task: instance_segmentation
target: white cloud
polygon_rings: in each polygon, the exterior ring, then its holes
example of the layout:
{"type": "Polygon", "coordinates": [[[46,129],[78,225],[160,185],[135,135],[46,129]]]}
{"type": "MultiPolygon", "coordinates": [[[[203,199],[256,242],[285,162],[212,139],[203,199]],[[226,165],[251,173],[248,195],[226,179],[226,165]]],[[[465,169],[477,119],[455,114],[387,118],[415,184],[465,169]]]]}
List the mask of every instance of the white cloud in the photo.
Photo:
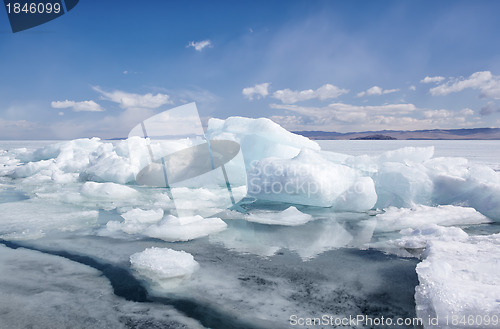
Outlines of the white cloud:
{"type": "Polygon", "coordinates": [[[392,93],[397,92],[401,89],[387,89],[385,90],[378,86],[373,86],[367,90],[359,93],[356,95],[359,97],[377,95],[389,94],[392,93]]]}
{"type": "Polygon", "coordinates": [[[445,80],[445,77],[440,76],[436,76],[432,77],[427,76],[419,82],[427,84],[428,83],[437,83],[442,81],[445,80]]]}
{"type": "Polygon", "coordinates": [[[325,84],[316,90],[315,95],[316,93],[316,97],[320,100],[324,100],[334,98],[336,98],[343,94],[345,94],[349,92],[350,91],[346,89],[342,89],[336,86],[329,84],[325,84]]]}
{"type": "Polygon", "coordinates": [[[202,40],[204,41],[200,41],[196,42],[192,41],[187,45],[187,48],[192,47],[197,51],[201,52],[203,49],[207,47],[212,48],[213,46],[210,40],[202,40]]]}
{"type": "Polygon", "coordinates": [[[455,113],[451,111],[445,109],[441,109],[439,110],[429,110],[423,111],[423,117],[429,119],[442,119],[451,118],[455,116],[455,113]]]}
{"type": "Polygon", "coordinates": [[[353,123],[360,122],[377,115],[395,115],[408,114],[418,109],[412,104],[393,104],[378,106],[361,106],[342,103],[332,103],[325,107],[305,107],[294,105],[289,105],[271,104],[270,108],[288,110],[303,115],[319,119],[324,122],[332,121],[353,123]]]}
{"type": "MultiPolygon", "coordinates": [[[[24,135],[19,134],[19,136],[50,139],[58,138],[63,139],[71,139],[83,137],[96,136],[102,138],[107,138],[126,137],[131,129],[140,122],[152,116],[156,113],[155,108],[170,101],[170,97],[166,95],[167,91],[161,90],[155,90],[154,94],[139,95],[118,91],[107,92],[98,87],[92,87],[103,96],[102,98],[119,104],[123,110],[113,114],[109,114],[97,120],[74,118],[63,116],[52,122],[40,127],[36,127],[32,129],[25,128],[24,130],[11,128],[10,130],[3,130],[1,117],[0,120],[0,138],[5,131],[8,131],[11,136],[17,137],[15,132],[22,131],[24,135]],[[156,91],[161,92],[156,95],[156,91]]],[[[204,90],[176,90],[174,94],[178,103],[183,98],[187,101],[195,100],[205,104],[204,109],[208,103],[217,101],[216,96],[204,90]]],[[[20,122],[17,125],[24,123],[20,122]]]]}
{"type": "Polygon", "coordinates": [[[70,108],[75,112],[100,112],[104,111],[104,110],[100,105],[93,101],[92,100],[88,101],[82,101],[78,102],[67,100],[63,101],[52,101],[51,103],[51,107],[54,108],[60,109],[65,108],[70,108]]]}
{"type": "Polygon", "coordinates": [[[412,85],[409,87],[410,92],[411,91],[416,91],[416,86],[412,85]]]}
{"type": "MultiPolygon", "coordinates": [[[[465,108],[460,111],[457,112],[444,109],[436,110],[426,110],[422,112],[423,117],[429,119],[445,119],[458,120],[456,119],[458,118],[470,116],[474,115],[474,111],[473,110],[468,108],[465,108]]],[[[458,119],[459,120],[461,121],[463,119],[458,119]]]]}
{"type": "Polygon", "coordinates": [[[370,106],[364,106],[354,105],[342,103],[332,103],[325,107],[307,107],[292,105],[270,104],[271,108],[280,109],[284,109],[289,110],[300,113],[321,113],[325,110],[332,111],[347,112],[351,112],[355,111],[358,112],[397,113],[409,113],[414,111],[417,109],[415,105],[411,104],[394,104],[370,106]]]}
{"type": "Polygon", "coordinates": [[[468,88],[472,89],[481,90],[481,97],[487,97],[495,99],[500,99],[500,77],[492,75],[490,71],[475,72],[468,79],[454,79],[430,89],[430,93],[434,96],[439,95],[447,95],[451,93],[456,93],[468,88]]]}
{"type": "Polygon", "coordinates": [[[306,90],[299,91],[295,91],[288,89],[279,90],[273,93],[272,97],[280,100],[285,104],[293,104],[297,102],[309,100],[314,99],[324,100],[338,97],[349,92],[349,90],[340,88],[336,86],[330,84],[326,84],[315,90],[310,89],[306,90]]]}
{"type": "Polygon", "coordinates": [[[139,94],[123,92],[123,91],[116,90],[112,92],[107,92],[96,86],[92,88],[101,94],[103,99],[117,103],[124,109],[135,108],[143,108],[154,109],[166,104],[170,104],[171,103],[169,95],[158,93],[155,95],[148,93],[143,95],[139,94]]]}
{"type": "Polygon", "coordinates": [[[253,100],[255,96],[257,99],[264,98],[269,94],[268,88],[269,88],[270,83],[263,83],[261,84],[257,84],[253,87],[249,87],[242,89],[242,93],[246,99],[253,100]]]}
{"type": "Polygon", "coordinates": [[[354,131],[383,130],[387,129],[406,130],[445,128],[453,128],[457,126],[466,126],[476,124],[478,118],[467,117],[475,113],[468,108],[458,112],[443,109],[435,110],[418,109],[415,105],[407,103],[382,105],[378,106],[363,106],[340,103],[333,103],[324,107],[307,107],[294,105],[270,104],[271,108],[291,111],[293,115],[274,116],[270,118],[289,129],[298,130],[333,130],[341,132],[354,131]]]}

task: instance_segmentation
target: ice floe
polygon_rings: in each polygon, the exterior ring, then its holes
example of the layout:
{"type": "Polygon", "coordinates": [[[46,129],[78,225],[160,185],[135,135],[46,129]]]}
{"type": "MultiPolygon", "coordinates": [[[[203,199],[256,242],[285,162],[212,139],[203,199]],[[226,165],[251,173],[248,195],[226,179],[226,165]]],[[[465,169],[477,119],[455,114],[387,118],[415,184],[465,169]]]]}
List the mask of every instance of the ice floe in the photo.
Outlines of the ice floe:
{"type": "Polygon", "coordinates": [[[146,278],[155,289],[168,290],[178,285],[183,281],[187,279],[199,268],[199,264],[195,261],[192,255],[183,251],[177,251],[166,248],[160,248],[152,247],[130,256],[130,261],[133,269],[137,271],[142,276],[146,278]]]}
{"type": "Polygon", "coordinates": [[[187,217],[178,217],[171,215],[163,216],[165,212],[161,209],[142,210],[138,208],[126,212],[121,215],[124,221],[108,221],[106,225],[106,229],[99,234],[105,236],[111,236],[118,232],[123,232],[132,235],[140,235],[159,239],[172,242],[179,241],[186,241],[217,233],[227,228],[227,224],[219,218],[204,218],[198,215],[187,217]]]}
{"type": "Polygon", "coordinates": [[[244,216],[247,221],[264,224],[275,225],[293,226],[302,225],[314,219],[311,215],[300,212],[296,207],[292,206],[284,210],[279,212],[269,211],[264,211],[252,212],[244,216]]]}

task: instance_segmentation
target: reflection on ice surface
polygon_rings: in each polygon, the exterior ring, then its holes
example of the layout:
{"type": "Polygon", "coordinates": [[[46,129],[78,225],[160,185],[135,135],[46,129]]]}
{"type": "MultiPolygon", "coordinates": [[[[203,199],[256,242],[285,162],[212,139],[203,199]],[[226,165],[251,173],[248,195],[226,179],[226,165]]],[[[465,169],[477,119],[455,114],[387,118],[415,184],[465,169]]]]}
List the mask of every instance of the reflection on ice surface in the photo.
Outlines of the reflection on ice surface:
{"type": "MultiPolygon", "coordinates": [[[[245,253],[250,253],[262,256],[271,256],[280,251],[289,250],[298,254],[302,259],[307,260],[313,258],[326,251],[346,247],[351,247],[364,249],[368,248],[376,225],[374,218],[366,214],[338,213],[312,211],[313,215],[302,213],[295,208],[292,216],[308,217],[308,222],[298,226],[287,226],[287,222],[290,218],[290,210],[294,208],[288,208],[282,211],[258,210],[249,209],[248,216],[232,212],[226,214],[228,229],[216,235],[210,237],[210,241],[223,243],[226,248],[245,253]],[[284,225],[269,225],[274,223],[273,217],[282,216],[284,225]],[[261,223],[257,222],[256,218],[260,218],[261,223]],[[314,221],[309,221],[312,217],[314,221]],[[268,220],[267,224],[264,219],[268,220]]],[[[260,202],[251,206],[258,208],[280,207],[280,204],[260,202]]]]}
{"type": "MultiPolygon", "coordinates": [[[[99,289],[104,292],[97,305],[88,305],[88,317],[78,318],[91,323],[98,318],[112,328],[126,327],[123,313],[132,312],[126,321],[149,321],[160,326],[166,315],[174,327],[224,327],[287,328],[290,314],[316,315],[322,313],[336,315],[366,314],[386,316],[442,315],[448,313],[499,314],[499,305],[494,296],[500,296],[498,272],[493,265],[497,261],[500,212],[500,174],[489,167],[468,160],[465,153],[462,158],[435,157],[439,150],[429,145],[393,148],[368,155],[341,153],[339,149],[321,150],[318,143],[290,133],[266,119],[231,118],[210,121],[206,138],[235,141],[242,147],[242,167],[228,165],[227,175],[242,169],[249,173],[249,181],[240,181],[232,187],[235,193],[250,193],[241,205],[245,213],[227,209],[219,201],[227,197],[227,190],[207,178],[171,188],[177,199],[175,205],[164,188],[137,185],[134,180],[142,165],[131,160],[128,141],[106,142],[93,138],[22,148],[0,145],[0,239],[6,245],[24,246],[35,250],[0,248],[3,284],[0,313],[11,319],[34,308],[26,301],[45,304],[46,321],[50,321],[51,308],[60,304],[47,302],[51,290],[65,303],[72,298],[74,289],[71,278],[85,282],[86,292],[77,293],[83,302],[99,289]],[[80,256],[132,273],[149,292],[150,302],[134,306],[115,296],[97,271],[77,263],[80,256]],[[42,263],[54,268],[52,277],[34,270],[42,263]],[[38,280],[38,288],[16,289],[26,280],[38,280]],[[188,216],[176,216],[173,209],[181,206],[194,212],[188,216]],[[183,253],[143,254],[152,247],[183,253]],[[16,296],[25,309],[10,307],[8,301],[16,296]],[[452,295],[456,285],[470,288],[464,294],[452,295]],[[173,260],[180,262],[172,270],[161,266],[173,260]],[[20,254],[35,265],[31,267],[18,258],[20,254]],[[186,317],[163,304],[175,305],[186,317]],[[58,280],[65,282],[66,288],[57,287],[58,280]],[[179,280],[176,270],[186,270],[179,280]],[[203,210],[216,215],[204,217],[203,210]],[[99,308],[109,310],[105,315],[99,308]]],[[[71,302],[67,302],[67,313],[77,314],[80,310],[71,302]]],[[[196,142],[185,140],[177,146],[181,149],[196,142]]],[[[21,323],[8,328],[22,328],[26,324],[21,323]]],[[[143,143],[136,136],[131,143],[143,143]]],[[[112,285],[116,277],[107,276],[112,285]]],[[[153,145],[159,153],[163,146],[153,145]]]]}

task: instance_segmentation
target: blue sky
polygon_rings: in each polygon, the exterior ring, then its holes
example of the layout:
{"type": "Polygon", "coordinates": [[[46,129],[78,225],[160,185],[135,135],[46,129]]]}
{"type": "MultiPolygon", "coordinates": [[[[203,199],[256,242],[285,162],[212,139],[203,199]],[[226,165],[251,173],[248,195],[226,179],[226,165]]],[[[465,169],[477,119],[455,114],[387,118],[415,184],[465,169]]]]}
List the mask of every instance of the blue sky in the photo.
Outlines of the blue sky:
{"type": "Polygon", "coordinates": [[[314,0],[232,1],[81,1],[72,11],[46,24],[15,34],[11,32],[5,11],[0,10],[0,139],[63,139],[94,136],[109,138],[126,136],[130,128],[146,117],[194,100],[204,121],[210,117],[226,118],[230,116],[268,117],[291,130],[358,131],[392,129],[409,130],[443,128],[500,127],[500,45],[498,41],[500,2],[491,0],[461,1],[318,1],[314,0]]]}

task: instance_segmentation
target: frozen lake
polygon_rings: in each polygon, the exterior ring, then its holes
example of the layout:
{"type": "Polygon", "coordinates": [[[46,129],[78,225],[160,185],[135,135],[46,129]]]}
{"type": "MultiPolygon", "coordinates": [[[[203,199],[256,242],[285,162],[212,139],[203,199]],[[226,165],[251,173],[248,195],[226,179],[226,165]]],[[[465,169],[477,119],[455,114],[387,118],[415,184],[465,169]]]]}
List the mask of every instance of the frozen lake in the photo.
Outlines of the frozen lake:
{"type": "Polygon", "coordinates": [[[464,157],[468,159],[472,162],[490,166],[496,170],[500,170],[500,140],[321,140],[317,141],[324,150],[354,155],[376,155],[386,151],[398,149],[406,146],[419,147],[435,146],[435,157],[464,157]]]}
{"type": "MultiPolygon", "coordinates": [[[[435,146],[435,157],[464,157],[476,163],[488,165],[496,169],[500,169],[500,140],[317,140],[316,142],[321,146],[322,150],[348,154],[353,155],[377,155],[383,152],[393,150],[399,149],[406,146],[419,147],[435,146]]],[[[34,149],[60,142],[52,140],[22,141],[14,141],[0,140],[0,149],[27,148],[34,149]]],[[[117,141],[108,141],[111,143],[117,143],[117,141]]]]}
{"type": "MultiPolygon", "coordinates": [[[[177,222],[168,215],[172,208],[164,189],[145,187],[119,182],[127,168],[120,161],[127,156],[120,142],[93,141],[69,142],[60,147],[31,151],[55,143],[51,141],[0,141],[0,327],[13,329],[30,327],[45,328],[329,328],[333,325],[292,326],[293,320],[329,316],[339,319],[360,315],[370,318],[412,319],[428,311],[416,311],[415,288],[419,283],[416,268],[428,238],[467,241],[467,234],[486,236],[500,232],[498,224],[474,209],[457,204],[440,207],[426,203],[362,211],[337,211],[332,208],[264,200],[245,199],[246,214],[234,211],[222,211],[216,215],[222,228],[201,234],[203,222],[177,222]],[[179,259],[178,267],[189,272],[180,284],[172,285],[169,269],[162,267],[170,261],[145,258],[143,263],[134,267],[130,257],[153,247],[170,249],[192,255],[197,264],[191,268],[179,259]],[[103,182],[90,174],[101,173],[102,167],[117,171],[103,182]],[[274,225],[285,219],[292,224],[274,225]],[[417,230],[425,226],[430,234],[417,230]]],[[[319,141],[322,150],[351,155],[377,155],[406,147],[435,147],[434,157],[465,157],[471,165],[486,165],[498,171],[500,167],[500,141],[319,141]]],[[[468,165],[452,167],[457,160],[417,163],[403,164],[412,170],[427,170],[435,181],[432,170],[447,170],[454,175],[463,175],[468,165]]],[[[370,173],[381,191],[399,183],[401,172],[380,174],[370,173]],[[388,187],[378,180],[389,180],[388,187]]],[[[325,153],[324,157],[356,168],[357,158],[344,158],[325,153]]],[[[377,162],[380,171],[395,168],[396,156],[391,155],[390,164],[377,162]]],[[[205,194],[199,194],[193,202],[210,202],[205,194]]],[[[359,324],[340,326],[344,328],[368,328],[374,326],[359,324]]],[[[377,326],[377,328],[411,328],[407,325],[377,326]]],[[[427,305],[426,296],[419,295],[421,305],[427,305]]],[[[428,152],[420,150],[416,156],[425,157],[428,152]]],[[[479,197],[477,205],[484,206],[479,197]]]]}

